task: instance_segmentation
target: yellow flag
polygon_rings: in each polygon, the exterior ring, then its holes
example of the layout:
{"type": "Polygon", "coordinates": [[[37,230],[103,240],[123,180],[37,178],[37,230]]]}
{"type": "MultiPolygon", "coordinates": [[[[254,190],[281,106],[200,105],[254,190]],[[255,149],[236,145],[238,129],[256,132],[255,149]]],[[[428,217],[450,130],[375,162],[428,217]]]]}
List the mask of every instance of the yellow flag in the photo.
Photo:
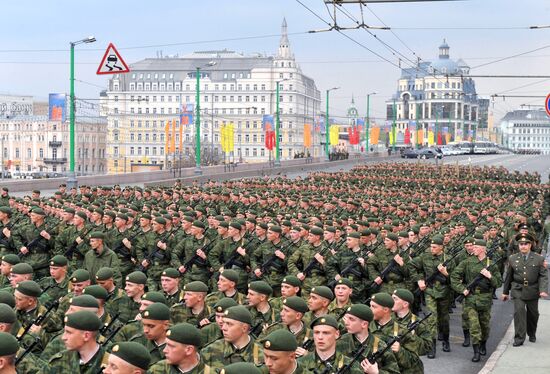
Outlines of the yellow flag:
{"type": "Polygon", "coordinates": [[[434,133],[433,131],[429,131],[428,134],[428,145],[432,146],[433,145],[435,144],[435,138],[434,133]]]}
{"type": "Polygon", "coordinates": [[[339,126],[337,125],[332,125],[330,126],[329,135],[330,145],[334,145],[332,146],[338,145],[339,141],[339,126]]]}
{"type": "Polygon", "coordinates": [[[227,131],[227,146],[228,152],[232,152],[234,149],[234,124],[232,123],[230,123],[226,131],[227,131]]]}
{"type": "Polygon", "coordinates": [[[220,129],[221,137],[221,142],[222,150],[223,152],[227,152],[227,143],[226,130],[226,126],[227,125],[223,124],[220,129]]]}

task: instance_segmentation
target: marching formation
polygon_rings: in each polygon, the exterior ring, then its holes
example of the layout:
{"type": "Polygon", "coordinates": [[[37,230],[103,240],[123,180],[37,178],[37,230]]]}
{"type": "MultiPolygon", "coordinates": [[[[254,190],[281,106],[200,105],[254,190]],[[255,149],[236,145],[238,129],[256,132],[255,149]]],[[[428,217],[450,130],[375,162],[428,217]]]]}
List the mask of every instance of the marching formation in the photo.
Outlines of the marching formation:
{"type": "Polygon", "coordinates": [[[501,167],[469,167],[390,163],[358,165],[351,172],[314,173],[305,178],[250,179],[185,186],[178,182],[170,187],[143,189],[136,187],[90,187],[68,190],[63,184],[52,197],[42,197],[39,190],[24,199],[10,197],[5,187],[0,195],[0,373],[117,373],[121,374],[208,373],[320,373],[424,373],[422,355],[433,360],[454,349],[472,346],[474,363],[486,356],[491,323],[491,307],[501,286],[503,300],[514,299],[515,346],[536,342],[539,298],[548,297],[548,266],[540,252],[547,246],[544,219],[549,213],[550,185],[540,183],[540,175],[507,171],[501,167]],[[461,347],[453,347],[449,338],[449,316],[460,302],[464,337],[461,347]]]}

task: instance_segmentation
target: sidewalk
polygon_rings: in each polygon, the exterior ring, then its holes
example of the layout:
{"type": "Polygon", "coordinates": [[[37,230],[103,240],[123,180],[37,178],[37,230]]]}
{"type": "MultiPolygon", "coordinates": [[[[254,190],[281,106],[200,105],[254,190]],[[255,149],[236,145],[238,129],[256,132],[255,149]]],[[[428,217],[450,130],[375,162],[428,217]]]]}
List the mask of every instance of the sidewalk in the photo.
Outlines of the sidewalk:
{"type": "Polygon", "coordinates": [[[523,346],[517,347],[512,346],[514,331],[513,320],[506,333],[494,352],[489,358],[479,374],[507,374],[511,373],[548,374],[550,371],[550,339],[550,300],[539,300],[539,311],[540,315],[537,330],[537,343],[530,343],[527,338],[523,346]]]}

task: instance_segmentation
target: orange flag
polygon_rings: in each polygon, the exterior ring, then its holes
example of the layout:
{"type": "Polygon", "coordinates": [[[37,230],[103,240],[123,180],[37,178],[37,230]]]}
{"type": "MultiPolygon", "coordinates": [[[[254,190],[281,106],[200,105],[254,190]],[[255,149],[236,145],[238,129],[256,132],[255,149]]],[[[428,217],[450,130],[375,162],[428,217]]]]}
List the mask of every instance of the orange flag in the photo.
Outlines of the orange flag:
{"type": "Polygon", "coordinates": [[[180,153],[182,153],[183,137],[183,125],[184,124],[180,123],[179,128],[179,149],[180,153]]]}
{"type": "Polygon", "coordinates": [[[417,144],[423,144],[424,140],[424,133],[423,129],[419,129],[417,132],[417,144]]]}
{"type": "Polygon", "coordinates": [[[372,127],[371,130],[370,143],[373,145],[377,145],[379,141],[380,132],[380,128],[378,127],[372,127]]]}
{"type": "Polygon", "coordinates": [[[309,124],[304,124],[304,147],[308,148],[311,147],[312,142],[311,135],[311,125],[309,124]]]}
{"type": "Polygon", "coordinates": [[[175,147],[176,129],[176,124],[175,120],[172,120],[172,129],[171,146],[171,152],[174,153],[175,153],[175,147]]]}
{"type": "Polygon", "coordinates": [[[170,152],[170,123],[171,122],[167,121],[165,127],[165,144],[166,154],[169,154],[170,152]]]}

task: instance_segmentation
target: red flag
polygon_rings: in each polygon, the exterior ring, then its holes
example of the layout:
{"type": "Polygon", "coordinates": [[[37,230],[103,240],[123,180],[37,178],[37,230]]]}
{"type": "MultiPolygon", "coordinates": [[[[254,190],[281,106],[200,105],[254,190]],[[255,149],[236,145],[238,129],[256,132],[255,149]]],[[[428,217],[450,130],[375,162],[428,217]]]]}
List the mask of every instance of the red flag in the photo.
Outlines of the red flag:
{"type": "Polygon", "coordinates": [[[438,132],[437,137],[437,145],[442,145],[443,143],[442,139],[441,132],[438,132]]]}
{"type": "Polygon", "coordinates": [[[404,141],[405,144],[411,144],[411,134],[409,129],[408,126],[405,130],[404,141]]]}
{"type": "Polygon", "coordinates": [[[275,135],[274,131],[267,130],[265,136],[265,148],[269,150],[271,150],[274,148],[275,144],[275,135]]]}

